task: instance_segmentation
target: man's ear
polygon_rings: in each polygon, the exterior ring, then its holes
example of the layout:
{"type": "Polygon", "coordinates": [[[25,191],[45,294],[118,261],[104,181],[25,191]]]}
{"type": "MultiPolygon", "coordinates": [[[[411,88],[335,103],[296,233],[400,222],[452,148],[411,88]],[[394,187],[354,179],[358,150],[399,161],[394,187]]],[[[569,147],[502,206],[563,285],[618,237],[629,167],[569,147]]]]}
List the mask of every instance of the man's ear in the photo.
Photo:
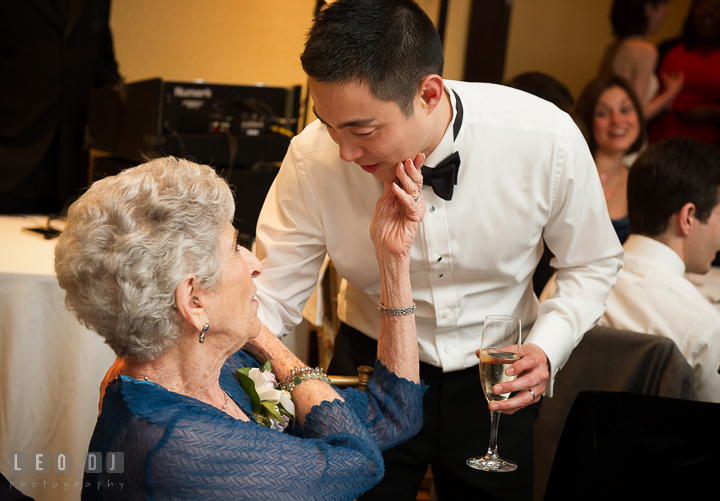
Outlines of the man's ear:
{"type": "Polygon", "coordinates": [[[186,275],[176,289],[175,296],[178,313],[183,319],[192,325],[199,331],[201,331],[206,320],[205,303],[205,296],[199,286],[197,277],[194,275],[186,275]]]}
{"type": "Polygon", "coordinates": [[[433,111],[437,105],[441,102],[444,92],[443,81],[442,77],[436,74],[430,74],[421,81],[418,87],[418,95],[421,99],[423,108],[427,109],[428,113],[433,111]]]}
{"type": "Polygon", "coordinates": [[[696,208],[693,203],[687,202],[680,210],[678,214],[678,224],[680,232],[685,236],[689,234],[699,222],[696,216],[696,208]]]}

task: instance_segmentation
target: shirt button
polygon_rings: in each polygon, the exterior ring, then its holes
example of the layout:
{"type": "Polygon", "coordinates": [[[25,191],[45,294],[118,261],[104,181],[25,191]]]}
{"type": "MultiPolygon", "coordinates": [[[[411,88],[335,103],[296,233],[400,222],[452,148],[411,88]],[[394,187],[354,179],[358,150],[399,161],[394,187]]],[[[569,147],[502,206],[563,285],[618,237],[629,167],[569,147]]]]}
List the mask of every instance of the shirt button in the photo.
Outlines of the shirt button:
{"type": "Polygon", "coordinates": [[[437,262],[441,262],[442,260],[442,256],[438,256],[437,258],[437,262]]]}
{"type": "Polygon", "coordinates": [[[443,310],[441,313],[442,318],[448,318],[449,316],[450,315],[448,310],[443,310]]]}
{"type": "Polygon", "coordinates": [[[433,207],[432,204],[429,209],[432,214],[433,211],[434,213],[436,209],[434,205],[433,207]]]}
{"type": "Polygon", "coordinates": [[[444,348],[444,352],[446,353],[450,353],[451,349],[449,346],[447,346],[444,348]]]}

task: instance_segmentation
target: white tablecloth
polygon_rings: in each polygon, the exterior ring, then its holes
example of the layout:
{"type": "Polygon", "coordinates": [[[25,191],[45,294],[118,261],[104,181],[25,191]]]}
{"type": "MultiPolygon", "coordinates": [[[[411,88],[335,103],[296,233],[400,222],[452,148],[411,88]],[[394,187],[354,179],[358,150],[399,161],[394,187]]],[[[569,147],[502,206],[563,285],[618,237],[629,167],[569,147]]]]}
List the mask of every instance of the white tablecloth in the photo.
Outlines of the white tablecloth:
{"type": "Polygon", "coordinates": [[[55,240],[45,240],[39,235],[22,230],[45,223],[45,218],[0,217],[0,471],[23,492],[39,501],[79,500],[85,455],[97,415],[98,389],[103,376],[116,357],[99,336],[81,326],[64,307],[63,292],[58,285],[52,269],[55,240]],[[69,473],[56,473],[51,465],[49,473],[32,473],[32,465],[27,463],[28,473],[17,473],[12,461],[16,452],[27,452],[30,463],[35,452],[49,453],[51,459],[58,453],[70,453],[72,460],[69,473]]]}

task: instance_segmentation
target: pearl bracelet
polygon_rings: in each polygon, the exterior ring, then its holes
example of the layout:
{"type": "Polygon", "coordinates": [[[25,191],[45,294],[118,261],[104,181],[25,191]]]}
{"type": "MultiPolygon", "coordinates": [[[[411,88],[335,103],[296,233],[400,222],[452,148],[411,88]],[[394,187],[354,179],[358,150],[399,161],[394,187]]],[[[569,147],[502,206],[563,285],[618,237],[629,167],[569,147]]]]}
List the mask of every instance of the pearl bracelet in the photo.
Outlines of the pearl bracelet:
{"type": "Polygon", "coordinates": [[[285,377],[285,382],[283,385],[283,389],[291,393],[295,387],[304,381],[311,380],[320,380],[330,385],[330,381],[326,374],[324,374],[323,369],[318,367],[314,369],[307,367],[300,368],[296,367],[291,371],[290,375],[285,377]]]}

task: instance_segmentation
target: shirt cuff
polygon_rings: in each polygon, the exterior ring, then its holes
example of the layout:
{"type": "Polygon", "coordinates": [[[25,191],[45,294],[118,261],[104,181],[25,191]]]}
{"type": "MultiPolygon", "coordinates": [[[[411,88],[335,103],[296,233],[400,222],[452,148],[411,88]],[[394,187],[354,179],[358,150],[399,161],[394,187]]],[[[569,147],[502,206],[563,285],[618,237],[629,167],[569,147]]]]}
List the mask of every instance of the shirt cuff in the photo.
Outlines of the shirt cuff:
{"type": "Polygon", "coordinates": [[[533,327],[525,342],[534,344],[540,347],[545,353],[548,359],[550,376],[543,394],[545,396],[552,397],[555,378],[567,361],[575,345],[575,339],[573,333],[566,321],[560,318],[555,313],[548,313],[538,318],[533,327]]]}

